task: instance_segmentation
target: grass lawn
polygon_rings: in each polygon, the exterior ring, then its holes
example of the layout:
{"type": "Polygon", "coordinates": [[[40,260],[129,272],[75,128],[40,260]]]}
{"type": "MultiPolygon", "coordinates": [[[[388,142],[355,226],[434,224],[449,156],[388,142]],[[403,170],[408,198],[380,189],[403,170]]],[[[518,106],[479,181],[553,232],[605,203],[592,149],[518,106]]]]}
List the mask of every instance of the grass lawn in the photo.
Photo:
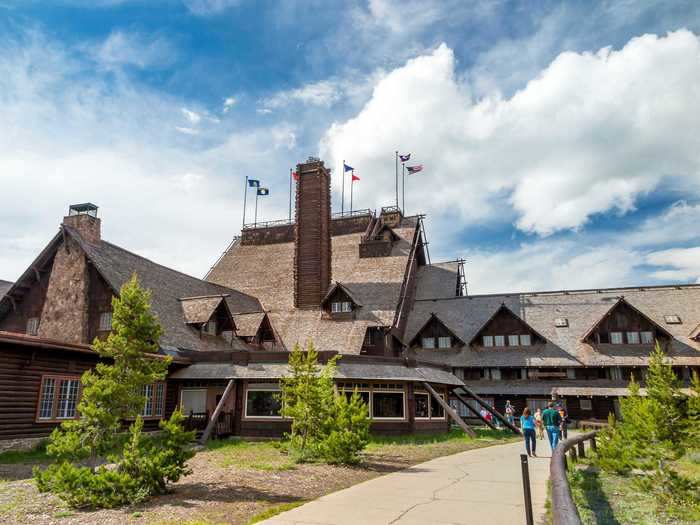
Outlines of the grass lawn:
{"type": "MultiPolygon", "coordinates": [[[[700,512],[675,509],[658,508],[654,499],[635,484],[632,476],[622,476],[606,473],[592,467],[586,462],[581,462],[569,475],[572,492],[584,525],[683,525],[700,524],[700,512]]],[[[688,455],[677,462],[677,470],[700,481],[700,452],[695,452],[688,455]]]]}
{"type": "MultiPolygon", "coordinates": [[[[0,524],[49,524],[84,525],[88,524],[189,525],[247,524],[257,522],[321,496],[389,472],[393,472],[436,457],[512,441],[519,438],[507,432],[496,432],[489,429],[477,429],[477,438],[470,438],[460,430],[446,434],[373,438],[357,466],[334,466],[317,463],[295,464],[289,459],[280,443],[275,441],[252,442],[235,439],[211,442],[206,449],[198,454],[188,463],[194,472],[174,485],[171,494],[157,497],[144,504],[122,509],[91,511],[68,510],[54,496],[38,493],[31,480],[13,474],[8,481],[0,482],[0,524]]],[[[7,464],[0,463],[0,478],[3,470],[31,466],[13,455],[7,464]]],[[[30,462],[41,461],[40,455],[27,453],[26,460],[30,462]]]]}

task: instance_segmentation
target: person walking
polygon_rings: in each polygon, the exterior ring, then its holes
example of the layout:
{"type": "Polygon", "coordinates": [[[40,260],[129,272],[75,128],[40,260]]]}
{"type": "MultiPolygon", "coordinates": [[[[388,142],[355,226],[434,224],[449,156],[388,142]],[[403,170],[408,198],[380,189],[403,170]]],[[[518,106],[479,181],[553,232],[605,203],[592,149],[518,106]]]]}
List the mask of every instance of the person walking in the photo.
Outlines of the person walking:
{"type": "Polygon", "coordinates": [[[549,401],[547,408],[543,411],[542,416],[543,423],[545,427],[552,452],[555,450],[559,440],[559,433],[561,421],[561,417],[558,411],[554,409],[554,403],[549,401]]]}
{"type": "Polygon", "coordinates": [[[534,418],[531,414],[529,407],[525,407],[520,418],[520,422],[525,441],[525,446],[528,456],[532,457],[532,456],[536,457],[536,441],[535,428],[536,424],[534,418]]]}
{"type": "Polygon", "coordinates": [[[536,428],[537,438],[541,440],[544,439],[544,427],[542,419],[542,412],[540,408],[537,408],[534,415],[535,423],[536,428]]]}
{"type": "Polygon", "coordinates": [[[560,435],[562,439],[568,439],[568,432],[567,428],[568,424],[568,414],[565,409],[564,405],[560,404],[558,410],[561,419],[560,428],[560,435]]]}
{"type": "Polygon", "coordinates": [[[514,408],[509,399],[506,402],[505,409],[505,413],[506,419],[510,425],[514,425],[514,408]]]}

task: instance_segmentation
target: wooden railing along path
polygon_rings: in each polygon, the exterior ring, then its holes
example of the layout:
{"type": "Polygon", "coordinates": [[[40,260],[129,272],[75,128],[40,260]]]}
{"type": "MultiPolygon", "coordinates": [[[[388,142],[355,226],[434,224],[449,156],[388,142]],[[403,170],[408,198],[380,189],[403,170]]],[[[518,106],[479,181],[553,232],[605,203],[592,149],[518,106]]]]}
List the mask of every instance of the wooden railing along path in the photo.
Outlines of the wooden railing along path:
{"type": "Polygon", "coordinates": [[[571,437],[559,443],[552,456],[550,463],[551,497],[552,519],[553,525],[582,525],[581,519],[572,497],[567,475],[567,460],[566,456],[568,451],[572,464],[576,462],[578,457],[585,457],[585,442],[590,441],[590,450],[596,451],[596,437],[598,430],[571,437]]]}

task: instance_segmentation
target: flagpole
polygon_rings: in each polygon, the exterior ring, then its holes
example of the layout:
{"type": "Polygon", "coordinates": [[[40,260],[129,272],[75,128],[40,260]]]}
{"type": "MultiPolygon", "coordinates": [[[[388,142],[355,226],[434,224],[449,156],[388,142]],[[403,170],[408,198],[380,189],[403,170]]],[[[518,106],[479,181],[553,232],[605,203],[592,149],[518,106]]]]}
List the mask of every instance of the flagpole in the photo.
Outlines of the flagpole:
{"type": "Polygon", "coordinates": [[[291,223],[292,196],[292,175],[293,171],[291,167],[290,169],[289,178],[289,220],[291,223]]]}
{"type": "Polygon", "coordinates": [[[398,208],[399,201],[398,196],[398,151],[399,150],[395,151],[395,191],[396,207],[398,208]]]}
{"type": "Polygon", "coordinates": [[[258,203],[258,199],[259,195],[258,193],[259,187],[257,188],[256,189],[255,209],[254,222],[255,226],[257,226],[257,219],[258,203]]]}
{"type": "Polygon", "coordinates": [[[342,175],[342,181],[341,200],[341,217],[344,212],[344,183],[345,165],[345,161],[343,158],[341,171],[342,175]]]}
{"type": "Polygon", "coordinates": [[[351,182],[350,209],[350,213],[352,216],[353,206],[353,198],[354,178],[354,170],[352,170],[351,173],[351,182]]]}
{"type": "Polygon", "coordinates": [[[245,179],[244,194],[243,215],[242,230],[245,226],[245,220],[246,206],[247,194],[248,180],[248,176],[246,175],[245,179]]]}
{"type": "Polygon", "coordinates": [[[402,212],[405,216],[405,167],[405,163],[402,162],[402,212]]]}

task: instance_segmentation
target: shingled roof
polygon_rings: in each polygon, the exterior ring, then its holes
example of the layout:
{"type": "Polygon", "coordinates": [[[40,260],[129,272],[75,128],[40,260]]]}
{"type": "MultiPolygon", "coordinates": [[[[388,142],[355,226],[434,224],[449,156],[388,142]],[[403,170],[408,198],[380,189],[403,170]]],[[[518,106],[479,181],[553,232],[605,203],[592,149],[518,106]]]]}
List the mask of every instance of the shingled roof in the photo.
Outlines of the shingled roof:
{"type": "Polygon", "coordinates": [[[233,288],[254,296],[260,300],[284,348],[291,350],[296,343],[304,344],[311,339],[317,349],[356,354],[360,352],[367,328],[373,326],[391,326],[394,320],[413,240],[418,224],[417,218],[403,218],[400,225],[392,229],[400,238],[394,245],[390,256],[359,258],[359,248],[362,232],[332,236],[332,278],[343,285],[362,306],[355,311],[355,318],[350,321],[336,321],[322,318],[320,310],[302,310],[294,308],[294,242],[269,244],[246,245],[238,241],[233,243],[207,276],[208,281],[233,288]]]}
{"type": "Polygon", "coordinates": [[[470,341],[482,326],[503,304],[545,338],[547,343],[529,347],[489,349],[467,346],[460,349],[415,349],[416,354],[422,359],[427,359],[457,367],[525,367],[633,366],[646,365],[650,349],[649,345],[617,345],[607,344],[593,345],[583,342],[583,337],[621,298],[672,335],[668,356],[678,365],[700,365],[700,344],[690,338],[691,331],[700,321],[700,285],[686,285],[639,288],[617,288],[594,290],[483,295],[460,297],[442,295],[452,286],[456,273],[442,267],[433,268],[425,267],[418,272],[418,297],[409,316],[406,339],[411,340],[434,312],[445,325],[466,341],[470,341]],[[666,324],[664,315],[680,315],[683,324],[666,324]],[[555,327],[555,318],[567,318],[568,327],[555,327]]]}
{"type": "MultiPolygon", "coordinates": [[[[189,297],[201,296],[224,295],[227,306],[232,313],[257,312],[262,310],[261,304],[257,299],[241,292],[187,275],[149,260],[103,240],[93,243],[87,242],[77,230],[67,225],[62,225],[62,231],[71,236],[76,241],[97,270],[116,295],[124,284],[136,273],[141,286],[151,291],[151,307],[161,323],[164,331],[160,342],[161,346],[188,349],[210,350],[215,349],[246,349],[250,346],[235,337],[232,342],[220,337],[200,337],[199,331],[187,325],[179,299],[189,297]]],[[[33,279],[32,266],[40,266],[37,262],[49,259],[61,243],[63,234],[59,232],[19,280],[33,279]]],[[[0,299],[0,315],[10,307],[7,300],[0,299]]]]}

